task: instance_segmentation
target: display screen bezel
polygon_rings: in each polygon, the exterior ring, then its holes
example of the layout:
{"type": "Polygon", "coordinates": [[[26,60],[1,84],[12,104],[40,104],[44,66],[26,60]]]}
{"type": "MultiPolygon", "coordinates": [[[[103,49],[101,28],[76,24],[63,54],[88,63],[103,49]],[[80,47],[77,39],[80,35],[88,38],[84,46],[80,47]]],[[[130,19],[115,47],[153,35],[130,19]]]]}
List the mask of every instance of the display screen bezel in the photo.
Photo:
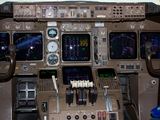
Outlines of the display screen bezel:
{"type": "Polygon", "coordinates": [[[138,49],[137,51],[138,47],[138,35],[137,31],[109,31],[108,36],[108,42],[109,46],[108,44],[109,56],[109,60],[138,60],[138,49]],[[118,34],[123,33],[134,33],[135,35],[136,40],[134,41],[136,41],[135,45],[136,43],[135,47],[136,47],[135,51],[136,55],[135,58],[129,58],[131,59],[127,58],[111,58],[111,48],[110,35],[112,33],[120,33],[118,34]]]}
{"type": "Polygon", "coordinates": [[[15,31],[12,33],[13,43],[14,45],[14,34],[17,33],[29,34],[32,33],[30,34],[38,33],[42,34],[42,59],[40,60],[15,60],[18,62],[25,62],[23,61],[28,62],[43,62],[44,60],[44,43],[45,45],[44,40],[44,32],[42,31],[22,31],[24,32],[19,31],[15,31]]]}
{"type": "Polygon", "coordinates": [[[84,61],[78,60],[63,60],[63,41],[61,40],[62,41],[61,44],[61,50],[62,62],[76,62],[74,63],[83,62],[91,62],[91,53],[92,55],[91,50],[92,52],[91,47],[92,49],[91,43],[92,45],[91,38],[91,33],[90,32],[84,33],[68,33],[64,32],[66,33],[61,33],[61,38],[62,40],[62,36],[67,34],[68,35],[77,35],[75,34],[84,35],[82,34],[87,35],[89,35],[89,45],[90,49],[89,47],[89,52],[90,56],[89,54],[89,60],[82,60],[84,61]]]}

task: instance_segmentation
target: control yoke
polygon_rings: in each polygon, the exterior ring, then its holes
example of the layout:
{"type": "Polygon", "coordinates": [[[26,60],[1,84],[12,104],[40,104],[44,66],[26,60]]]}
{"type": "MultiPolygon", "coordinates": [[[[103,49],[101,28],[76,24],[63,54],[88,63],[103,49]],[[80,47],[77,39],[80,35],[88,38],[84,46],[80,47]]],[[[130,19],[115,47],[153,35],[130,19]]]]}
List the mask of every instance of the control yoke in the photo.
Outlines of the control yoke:
{"type": "Polygon", "coordinates": [[[145,46],[146,56],[146,64],[148,71],[149,74],[154,77],[158,77],[159,79],[160,75],[160,71],[158,70],[153,69],[151,58],[153,55],[156,55],[156,52],[151,51],[152,45],[152,43],[150,42],[145,42],[145,46]]]}
{"type": "Polygon", "coordinates": [[[7,73],[0,73],[0,80],[5,80],[9,79],[12,75],[15,69],[16,59],[15,58],[16,50],[16,46],[12,44],[10,45],[9,46],[9,54],[4,56],[6,57],[4,58],[9,59],[10,65],[10,67],[7,73]]]}

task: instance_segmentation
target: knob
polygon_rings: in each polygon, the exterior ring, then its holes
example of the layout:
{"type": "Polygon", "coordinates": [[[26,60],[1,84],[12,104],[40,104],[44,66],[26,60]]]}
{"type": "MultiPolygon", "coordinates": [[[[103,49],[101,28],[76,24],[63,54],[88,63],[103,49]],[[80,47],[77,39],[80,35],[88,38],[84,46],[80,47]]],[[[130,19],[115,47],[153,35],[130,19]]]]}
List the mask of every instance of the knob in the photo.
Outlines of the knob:
{"type": "Polygon", "coordinates": [[[87,119],[87,115],[83,115],[83,119],[87,119]]]}
{"type": "Polygon", "coordinates": [[[10,29],[10,25],[5,25],[5,27],[6,29],[10,29]]]}
{"type": "Polygon", "coordinates": [[[94,119],[95,119],[95,115],[91,115],[91,118],[94,119]]]}
{"type": "Polygon", "coordinates": [[[71,116],[69,114],[67,117],[67,120],[70,120],[71,118],[71,116]]]}
{"type": "Polygon", "coordinates": [[[16,25],[15,27],[16,29],[20,29],[20,25],[16,25]]]}
{"type": "Polygon", "coordinates": [[[26,29],[30,29],[30,25],[26,25],[26,29]]]}
{"type": "Polygon", "coordinates": [[[79,119],[79,116],[77,115],[76,114],[75,119],[79,119]]]}

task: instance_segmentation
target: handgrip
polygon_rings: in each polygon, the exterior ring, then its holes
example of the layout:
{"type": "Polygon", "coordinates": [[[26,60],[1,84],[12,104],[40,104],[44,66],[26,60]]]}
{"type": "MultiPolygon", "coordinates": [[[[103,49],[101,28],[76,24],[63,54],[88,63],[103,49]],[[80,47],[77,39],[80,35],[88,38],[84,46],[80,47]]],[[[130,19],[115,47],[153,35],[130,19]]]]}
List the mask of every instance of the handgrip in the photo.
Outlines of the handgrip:
{"type": "Polygon", "coordinates": [[[9,54],[4,56],[6,57],[4,58],[9,59],[10,64],[10,68],[9,68],[8,72],[3,74],[2,72],[0,75],[0,80],[6,80],[10,79],[10,78],[12,75],[15,69],[16,61],[15,57],[16,51],[16,46],[12,44],[10,44],[9,47],[8,52],[9,50],[9,54]]]}
{"type": "Polygon", "coordinates": [[[145,42],[145,46],[146,56],[146,63],[147,69],[149,74],[154,77],[158,77],[159,79],[160,75],[160,72],[159,72],[154,69],[153,68],[151,58],[152,56],[156,55],[156,52],[152,52],[151,50],[152,46],[152,43],[150,42],[145,42]]]}

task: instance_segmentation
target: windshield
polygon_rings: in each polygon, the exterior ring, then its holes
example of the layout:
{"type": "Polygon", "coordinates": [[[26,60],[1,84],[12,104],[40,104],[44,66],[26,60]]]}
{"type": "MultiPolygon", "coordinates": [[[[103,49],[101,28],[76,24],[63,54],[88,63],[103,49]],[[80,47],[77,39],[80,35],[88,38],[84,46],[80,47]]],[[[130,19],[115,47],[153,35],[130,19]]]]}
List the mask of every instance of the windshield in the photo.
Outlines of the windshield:
{"type": "MultiPolygon", "coordinates": [[[[132,0],[134,1],[128,0],[79,0],[80,2],[84,1],[97,2],[129,2],[127,3],[134,2],[152,2],[156,4],[160,4],[159,2],[160,0],[132,0]]],[[[57,2],[68,1],[72,1],[70,0],[44,0],[46,1],[42,0],[27,0],[27,2],[57,2]]],[[[0,4],[1,4],[8,1],[13,2],[26,2],[26,0],[0,0],[0,4]]],[[[77,0],[71,0],[74,1],[79,1],[77,0]]]]}

